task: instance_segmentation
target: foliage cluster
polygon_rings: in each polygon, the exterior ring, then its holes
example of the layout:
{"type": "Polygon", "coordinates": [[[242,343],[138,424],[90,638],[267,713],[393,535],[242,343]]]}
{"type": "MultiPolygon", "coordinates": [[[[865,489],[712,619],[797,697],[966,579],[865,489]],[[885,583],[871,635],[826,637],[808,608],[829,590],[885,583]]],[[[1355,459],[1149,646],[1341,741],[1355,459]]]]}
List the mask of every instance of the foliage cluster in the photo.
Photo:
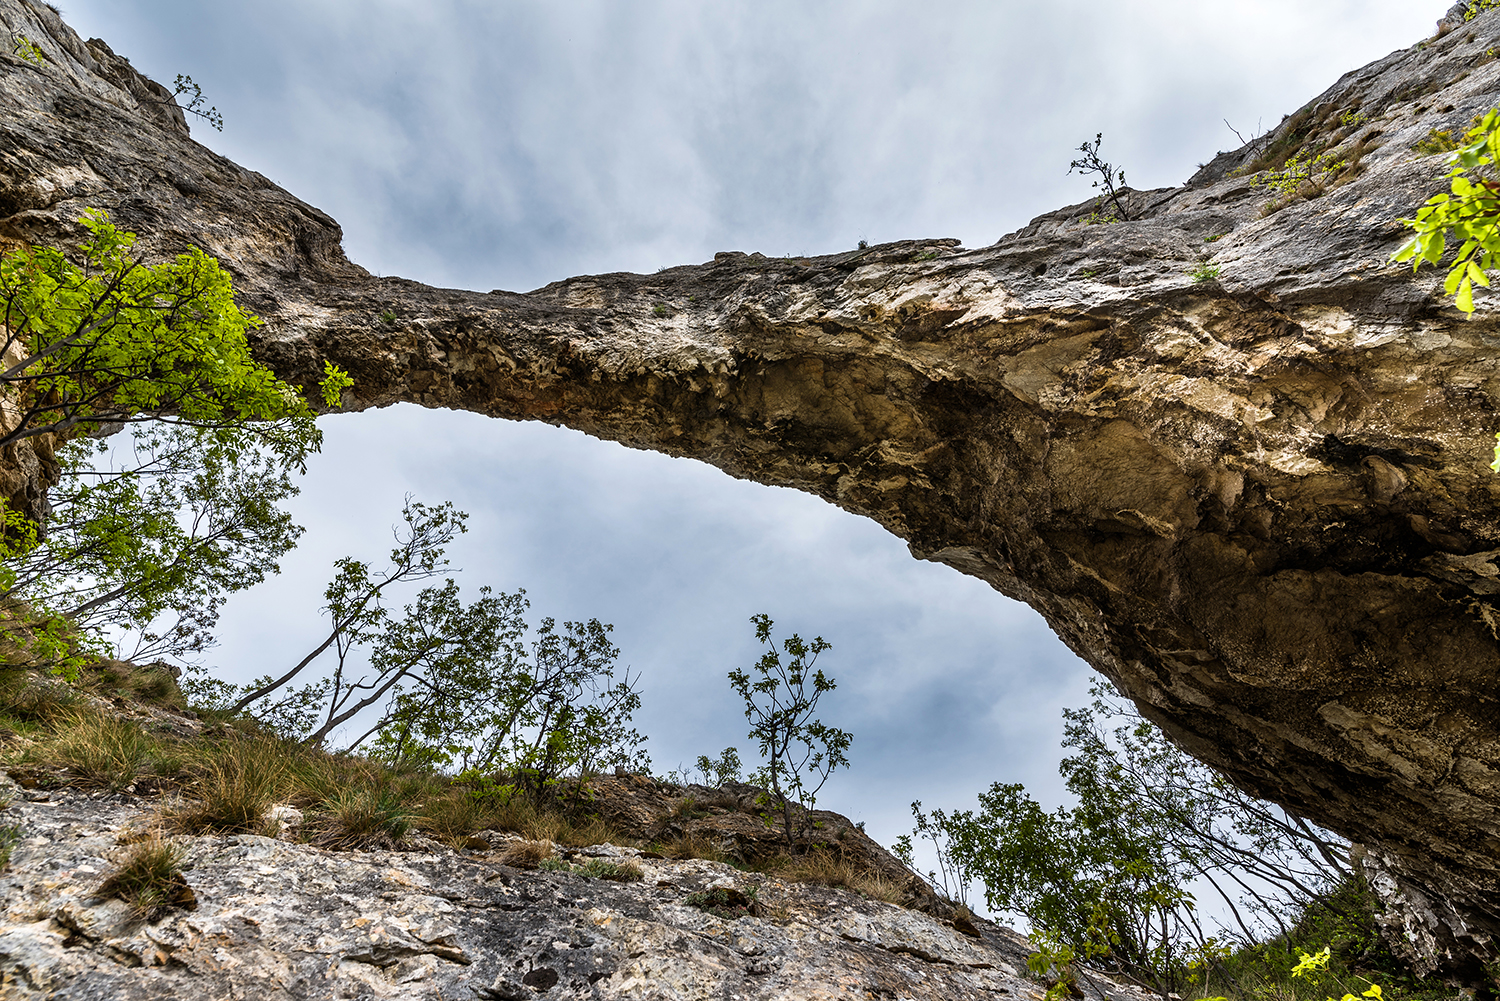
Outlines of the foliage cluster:
{"type": "MultiPolygon", "coordinates": [[[[1339,886],[1352,879],[1340,840],[1279,808],[1247,796],[1215,772],[1179,751],[1159,730],[1096,686],[1091,708],[1067,710],[1064,746],[1072,750],[1059,769],[1078,804],[1047,813],[1019,784],[996,784],[979,796],[979,809],[925,814],[914,804],[918,835],[936,845],[941,872],[933,874],[949,891],[978,879],[990,909],[1023,914],[1033,926],[1041,970],[1059,970],[1059,983],[1075,964],[1123,975],[1165,994],[1189,989],[1204,970],[1220,968],[1232,942],[1255,943],[1269,931],[1285,937],[1309,903],[1334,900],[1339,886]],[[1214,928],[1199,915],[1194,887],[1205,887],[1219,898],[1233,927],[1214,928]]],[[[909,838],[901,847],[908,861],[912,854],[909,838]]]]}
{"type": "Polygon", "coordinates": [[[1424,156],[1450,152],[1457,148],[1460,144],[1449,129],[1440,130],[1434,127],[1430,129],[1427,135],[1413,146],[1414,152],[1424,156]]]}
{"type": "Polygon", "coordinates": [[[12,54],[36,66],[40,67],[45,65],[45,56],[41,49],[26,35],[12,33],[12,54]]]}
{"type": "Polygon", "coordinates": [[[88,433],[108,424],[157,421],[211,428],[235,427],[251,420],[280,421],[311,418],[312,412],[296,389],[250,358],[246,333],[262,321],[235,305],[230,278],[212,257],[195,247],[158,266],[146,266],[132,256],[136,235],[116,229],[105,212],[90,209],[80,221],[90,235],[81,245],[77,264],[50,247],[27,248],[0,257],[0,322],[5,326],[1,380],[17,415],[9,416],[0,446],[35,435],[88,433]]]}
{"type": "Polygon", "coordinates": [[[1451,168],[1444,178],[1450,181],[1450,191],[1432,196],[1413,218],[1399,220],[1415,233],[1391,258],[1396,262],[1411,261],[1414,272],[1423,262],[1439,265],[1451,239],[1461,244],[1451,263],[1444,288],[1447,294],[1455,296],[1455,307],[1468,314],[1474,311],[1473,289],[1475,285],[1489,287],[1486,271],[1494,266],[1495,255],[1500,252],[1500,184],[1483,169],[1492,167],[1500,156],[1500,109],[1493,110],[1463,136],[1463,145],[1450,155],[1451,168]]]}
{"type": "Polygon", "coordinates": [[[1500,5],[1500,0],[1470,0],[1464,12],[1463,18],[1465,23],[1472,21],[1481,14],[1500,5]]]}

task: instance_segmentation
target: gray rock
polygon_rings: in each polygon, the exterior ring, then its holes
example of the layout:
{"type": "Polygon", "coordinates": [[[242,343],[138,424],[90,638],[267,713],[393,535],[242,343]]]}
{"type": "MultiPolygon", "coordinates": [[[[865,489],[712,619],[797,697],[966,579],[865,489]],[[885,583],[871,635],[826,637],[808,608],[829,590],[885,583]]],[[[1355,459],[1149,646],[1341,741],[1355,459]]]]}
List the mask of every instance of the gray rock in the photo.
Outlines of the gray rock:
{"type": "MultiPolygon", "coordinates": [[[[641,860],[646,878],[627,885],[572,874],[520,871],[481,855],[436,851],[333,852],[258,836],[175,837],[186,853],[185,874],[198,904],[144,920],[96,890],[125,849],[117,841],[156,822],[149,803],[88,798],[65,788],[51,804],[14,800],[0,821],[21,826],[26,837],[0,881],[0,999],[250,998],[265,1001],[299,998],[555,998],[800,999],[837,996],[842,992],[947,1001],[1040,993],[1022,974],[1029,945],[1014,932],[980,921],[977,940],[930,916],[839,891],[795,884],[705,861],[641,860]],[[713,884],[757,893],[763,916],[724,920],[686,904],[688,894],[713,884]]],[[[1142,993],[1102,981],[1098,988],[1119,1001],[1145,1001],[1142,993]]],[[[603,844],[576,853],[585,856],[639,856],[639,852],[603,844]]]]}

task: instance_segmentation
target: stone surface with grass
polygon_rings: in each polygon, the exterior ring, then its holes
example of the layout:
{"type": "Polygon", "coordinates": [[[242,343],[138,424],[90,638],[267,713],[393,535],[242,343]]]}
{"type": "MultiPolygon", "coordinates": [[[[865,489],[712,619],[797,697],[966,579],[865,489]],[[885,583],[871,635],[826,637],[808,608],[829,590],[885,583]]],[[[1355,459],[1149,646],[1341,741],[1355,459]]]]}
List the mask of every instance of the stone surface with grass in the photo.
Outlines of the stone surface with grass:
{"type": "MultiPolygon", "coordinates": [[[[396,771],[365,759],[336,755],[175,708],[175,691],[153,704],[116,698],[103,670],[85,671],[76,687],[14,668],[0,674],[0,846],[10,852],[0,870],[0,995],[8,999],[214,997],[654,997],[665,982],[681,997],[804,998],[827,992],[949,1001],[1027,993],[1025,939],[986,921],[967,921],[837,813],[814,811],[808,837],[789,851],[781,832],[759,817],[754,786],[682,787],[646,776],[618,775],[593,781],[583,805],[477,795],[472,785],[433,772],[396,771]]],[[[1139,991],[1100,982],[1110,999],[1143,1001],[1139,991]]]]}

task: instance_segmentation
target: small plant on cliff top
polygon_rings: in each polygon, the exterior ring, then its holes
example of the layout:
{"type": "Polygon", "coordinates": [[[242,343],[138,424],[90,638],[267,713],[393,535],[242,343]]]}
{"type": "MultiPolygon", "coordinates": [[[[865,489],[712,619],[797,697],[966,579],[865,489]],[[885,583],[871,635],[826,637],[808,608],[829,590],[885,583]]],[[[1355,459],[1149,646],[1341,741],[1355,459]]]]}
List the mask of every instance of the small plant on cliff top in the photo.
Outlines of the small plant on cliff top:
{"type": "Polygon", "coordinates": [[[1464,22],[1472,21],[1482,13],[1490,9],[1500,6],[1500,0],[1470,0],[1468,6],[1464,12],[1464,22]]]}
{"type": "Polygon", "coordinates": [[[1096,202],[1095,212],[1090,217],[1090,222],[1112,222],[1118,219],[1129,220],[1130,216],[1120,200],[1120,195],[1126,184],[1124,171],[1101,158],[1102,133],[1098,133],[1093,143],[1085,142],[1077,149],[1084,155],[1070,162],[1069,174],[1075,170],[1084,175],[1099,174],[1092,187],[1103,190],[1096,202]],[[1104,213],[1106,202],[1114,209],[1109,214],[1104,213]]]}
{"type": "Polygon", "coordinates": [[[191,93],[191,99],[185,104],[180,104],[183,110],[204,120],[218,131],[223,132],[223,118],[216,108],[211,106],[204,110],[205,100],[200,86],[194,82],[190,76],[177,74],[173,94],[174,99],[191,93]]]}
{"type": "Polygon", "coordinates": [[[782,830],[789,846],[810,829],[811,814],[817,795],[835,769],[849,765],[846,753],[853,739],[850,733],[828,726],[813,717],[820,697],[836,687],[835,682],[814,666],[818,656],[832,647],[819,636],[807,644],[796,634],[784,642],[779,652],[771,636],[773,622],[766,614],[752,616],[758,640],[768,648],[753,668],[754,674],[737,670],[729,672],[730,685],[745,702],[745,717],[753,724],[749,736],[759,742],[759,751],[766,764],[753,776],[753,781],[769,791],[769,808],[779,813],[782,830]]]}

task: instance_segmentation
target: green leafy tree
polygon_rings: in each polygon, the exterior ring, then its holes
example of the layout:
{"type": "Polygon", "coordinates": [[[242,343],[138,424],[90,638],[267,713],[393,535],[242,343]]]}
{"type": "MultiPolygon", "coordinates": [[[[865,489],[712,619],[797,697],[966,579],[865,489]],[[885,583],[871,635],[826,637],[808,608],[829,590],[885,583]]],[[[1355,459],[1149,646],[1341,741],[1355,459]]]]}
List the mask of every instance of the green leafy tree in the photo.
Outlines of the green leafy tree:
{"type": "MultiPolygon", "coordinates": [[[[52,516],[45,532],[16,510],[4,510],[5,533],[0,542],[0,595],[26,601],[39,616],[68,617],[80,642],[91,644],[106,638],[126,657],[185,656],[205,648],[225,594],[262,581],[301,532],[276,505],[296,492],[290,480],[321,441],[301,392],[249,357],[246,331],[261,322],[235,305],[230,278],[211,257],[195,249],[151,267],[132,257],[135,235],[118,230],[103,212],[89,210],[80,221],[89,234],[75,258],[49,248],[27,248],[0,256],[0,411],[0,446],[46,434],[57,449],[62,478],[50,497],[52,516]],[[107,434],[130,425],[130,443],[93,441],[82,436],[107,434]]],[[[325,406],[336,406],[350,379],[326,362],[322,387],[325,406]]]]}
{"type": "Polygon", "coordinates": [[[814,666],[818,656],[832,647],[819,636],[807,644],[795,633],[778,648],[772,637],[773,622],[765,613],[752,616],[758,641],[768,647],[750,673],[734,669],[727,674],[732,688],[745,702],[745,715],[752,725],[749,737],[757,742],[764,764],[751,779],[770,793],[769,808],[777,812],[788,846],[795,846],[797,838],[809,832],[816,796],[836,769],[848,766],[847,752],[853,736],[814,717],[820,697],[836,687],[835,681],[814,666]]]}
{"type": "Polygon", "coordinates": [[[336,707],[350,694],[345,679],[352,652],[379,636],[390,615],[384,605],[385,593],[395,585],[437,577],[446,565],[445,548],[452,540],[465,531],[466,514],[447,502],[433,507],[407,499],[403,509],[404,526],[394,531],[396,544],[390,552],[390,561],[382,571],[372,572],[371,565],[348,556],[336,562],[338,573],[325,591],[326,609],[332,624],[327,636],[300,661],[279,677],[264,676],[234,695],[221,685],[203,689],[200,694],[227,705],[228,712],[237,714],[290,684],[331,648],[335,654],[333,676],[284,696],[276,706],[316,704],[330,697],[336,707]]]}
{"type": "Polygon", "coordinates": [[[192,682],[196,694],[234,713],[247,711],[283,734],[314,745],[326,742],[339,728],[358,721],[366,729],[345,748],[347,752],[368,743],[374,756],[396,765],[453,769],[474,777],[498,770],[507,776],[491,793],[549,795],[567,778],[579,779],[608,764],[642,763],[641,736],[629,724],[641,700],[629,671],[616,678],[617,648],[608,640],[612,627],[594,620],[561,624],[547,617],[529,642],[524,591],[503,595],[482,587],[479,599],[466,605],[454,580],[422,589],[398,617],[385,604],[393,588],[438,576],[447,565],[446,547],[464,530],[465,515],[447,503],[432,507],[408,500],[387,567],[380,570],[350,556],[337,562],[337,574],[324,593],[331,627],[323,642],[280,677],[265,676],[239,689],[207,678],[192,682]],[[304,684],[297,684],[327,654],[332,672],[304,684]]]}
{"type": "MultiPolygon", "coordinates": [[[[70,436],[106,425],[155,420],[222,428],[254,419],[276,421],[313,415],[300,393],[250,357],[246,332],[262,322],[235,305],[230,276],[208,255],[195,247],[156,267],[145,265],[131,255],[136,235],[118,230],[103,211],[89,210],[80,221],[91,237],[82,243],[77,263],[52,248],[30,248],[0,257],[0,322],[4,322],[1,383],[9,405],[0,447],[20,439],[48,433],[70,436]]],[[[347,376],[330,365],[325,367],[325,403],[336,404],[333,387],[347,384],[347,376]]]]}
{"type": "Polygon", "coordinates": [[[1077,805],[1046,812],[1017,784],[996,784],[979,797],[978,811],[934,812],[929,825],[939,831],[958,870],[982,880],[990,908],[1022,914],[1066,951],[1062,966],[1078,964],[1126,975],[1164,994],[1185,988],[1203,965],[1222,955],[1221,933],[1251,944],[1269,930],[1285,936],[1298,915],[1313,903],[1328,904],[1351,878],[1342,841],[1278,807],[1246,795],[1213,770],[1179,751],[1155,726],[1096,686],[1091,708],[1066,711],[1065,746],[1074,751],[1059,767],[1077,805]],[[1190,886],[1206,886],[1221,898],[1236,930],[1206,928],[1190,886]]]}
{"type": "Polygon", "coordinates": [[[916,826],[912,834],[902,834],[897,839],[891,853],[912,872],[922,876],[948,900],[967,907],[969,891],[975,877],[965,869],[961,859],[954,855],[952,838],[949,834],[949,819],[947,813],[940,809],[933,810],[930,815],[924,812],[920,800],[910,804],[916,826]],[[923,873],[919,870],[915,854],[914,837],[930,842],[938,868],[923,873]]]}
{"type": "Polygon", "coordinates": [[[427,673],[393,700],[384,719],[355,744],[375,734],[374,755],[394,763],[427,763],[456,769],[490,795],[506,798],[520,792],[535,797],[556,797],[567,790],[576,798],[588,776],[608,766],[625,765],[644,771],[650,760],[639,746],[646,740],[630,724],[642,701],[628,669],[616,678],[618,650],[608,637],[613,627],[595,620],[558,624],[551,618],[543,619],[532,640],[524,616],[528,606],[522,591],[496,596],[485,590],[479,604],[486,608],[480,629],[467,631],[461,669],[427,673]]]}
{"type": "Polygon", "coordinates": [[[79,439],[58,452],[64,474],[51,495],[52,511],[45,540],[33,539],[5,562],[9,577],[0,594],[60,612],[79,630],[112,641],[116,656],[134,660],[189,657],[207,648],[225,595],[252,586],[279,570],[278,559],[294,546],[302,530],[279,505],[298,491],[291,478],[318,440],[311,420],[210,428],[156,424],[136,425],[128,444],[79,439]]]}

